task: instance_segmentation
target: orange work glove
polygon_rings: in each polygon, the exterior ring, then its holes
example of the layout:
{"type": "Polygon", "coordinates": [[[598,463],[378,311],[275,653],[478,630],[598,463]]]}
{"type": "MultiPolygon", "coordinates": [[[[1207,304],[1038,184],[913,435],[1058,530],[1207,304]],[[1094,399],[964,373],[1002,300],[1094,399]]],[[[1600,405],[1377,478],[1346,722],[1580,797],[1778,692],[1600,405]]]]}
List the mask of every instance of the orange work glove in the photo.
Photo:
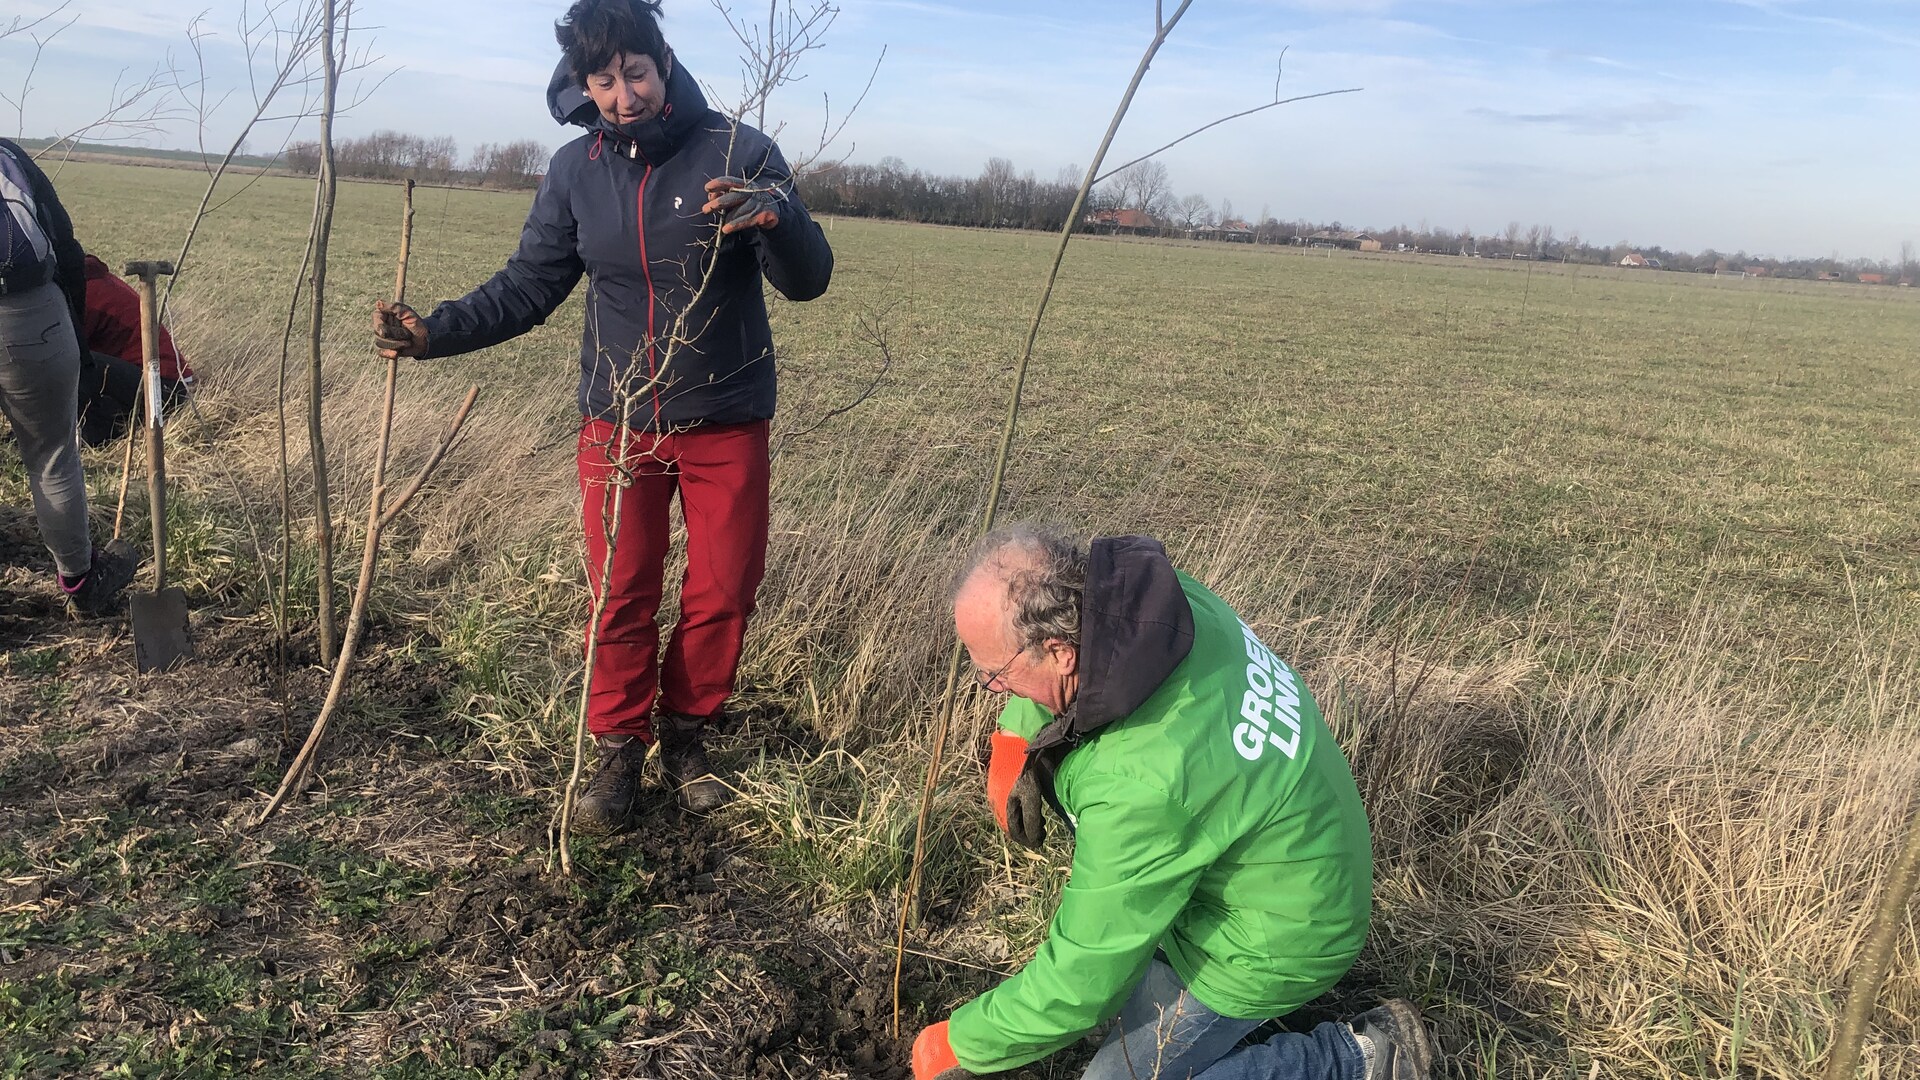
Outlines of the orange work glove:
{"type": "Polygon", "coordinates": [[[997,730],[990,738],[990,754],[986,783],[987,799],[991,810],[1001,828],[1015,841],[1031,849],[1038,849],[1044,841],[1045,829],[1043,801],[1036,781],[1026,767],[1028,741],[1006,730],[997,730]]]}
{"type": "Polygon", "coordinates": [[[914,1080],[963,1080],[972,1075],[960,1067],[948,1040],[948,1021],[942,1021],[922,1029],[912,1048],[912,1069],[914,1080]]]}
{"type": "Polygon", "coordinates": [[[989,807],[1003,831],[1007,829],[1007,802],[1014,786],[1024,771],[1028,741],[1006,730],[996,730],[990,738],[990,753],[986,781],[986,790],[989,807]]]}

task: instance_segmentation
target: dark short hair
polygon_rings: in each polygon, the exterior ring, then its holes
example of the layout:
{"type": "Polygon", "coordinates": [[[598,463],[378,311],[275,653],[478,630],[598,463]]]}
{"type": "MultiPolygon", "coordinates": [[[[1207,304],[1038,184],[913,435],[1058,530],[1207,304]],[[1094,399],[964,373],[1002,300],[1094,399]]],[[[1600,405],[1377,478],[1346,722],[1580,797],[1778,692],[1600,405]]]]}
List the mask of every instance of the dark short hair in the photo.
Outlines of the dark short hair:
{"type": "Polygon", "coordinates": [[[619,54],[643,54],[652,58],[664,78],[667,74],[667,46],[658,26],[661,9],[660,0],[576,0],[555,28],[555,37],[578,84],[584,87],[588,76],[603,69],[619,54]]]}

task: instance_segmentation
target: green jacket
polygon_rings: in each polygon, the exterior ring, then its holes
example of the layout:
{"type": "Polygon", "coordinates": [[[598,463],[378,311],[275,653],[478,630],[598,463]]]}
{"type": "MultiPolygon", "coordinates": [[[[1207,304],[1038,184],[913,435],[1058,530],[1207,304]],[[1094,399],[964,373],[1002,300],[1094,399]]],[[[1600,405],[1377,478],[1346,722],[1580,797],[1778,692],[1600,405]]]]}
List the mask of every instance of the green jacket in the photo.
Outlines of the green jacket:
{"type": "Polygon", "coordinates": [[[1041,788],[1075,828],[1071,875],[1045,942],[1024,970],[952,1014],[948,1036],[960,1065],[974,1074],[1008,1070],[1049,1055],[1117,1014],[1158,948],[1200,1002],[1228,1018],[1263,1019],[1291,1012],[1328,989],[1349,969],[1363,945],[1370,915],[1371,857],[1368,824],[1351,771],[1306,688],[1217,595],[1171,567],[1160,544],[1142,536],[1095,540],[1082,599],[1081,686],[1072,709],[1057,720],[1029,700],[1013,698],[1000,717],[1001,726],[1030,740],[1027,769],[1040,771],[1041,788]]]}

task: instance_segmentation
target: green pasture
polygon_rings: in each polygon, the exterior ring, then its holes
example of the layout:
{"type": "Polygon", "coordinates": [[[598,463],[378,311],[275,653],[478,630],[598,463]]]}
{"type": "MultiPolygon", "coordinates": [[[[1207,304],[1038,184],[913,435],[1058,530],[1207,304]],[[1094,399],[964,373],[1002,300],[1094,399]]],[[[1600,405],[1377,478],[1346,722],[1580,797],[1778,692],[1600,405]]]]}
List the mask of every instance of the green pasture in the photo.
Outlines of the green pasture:
{"type": "MultiPolygon", "coordinates": [[[[1759,655],[1805,666],[1807,688],[1866,640],[1910,648],[1916,631],[1900,615],[1920,598],[1920,298],[1912,290],[1487,261],[1085,238],[1075,240],[1033,363],[1011,482],[1012,513],[1070,518],[1094,527],[1202,535],[1228,516],[1290,551],[1307,541],[1319,566],[1405,579],[1388,592],[1455,596],[1480,615],[1525,613],[1578,651],[1652,652],[1704,605],[1717,610],[1732,669],[1759,655]]],[[[882,363],[862,324],[884,328],[893,361],[872,400],[792,452],[869,454],[877,465],[934,447],[954,451],[958,484],[978,485],[1053,238],[839,218],[828,223],[838,269],[825,299],[775,310],[786,363],[785,422],[797,426],[855,392],[882,363]]],[[[313,202],[310,183],[271,177],[225,181],[180,279],[178,299],[225,329],[277,336],[313,202]]],[[[206,178],[196,171],[71,163],[57,177],[85,243],[110,260],[171,255],[191,218],[206,178]]],[[[421,189],[409,292],[420,307],[477,285],[512,252],[528,194],[421,189]]],[[[329,266],[330,340],[359,338],[370,302],[390,289],[400,194],[390,185],[342,184],[329,266]]],[[[580,309],[576,298],[536,333],[487,353],[428,366],[408,376],[517,396],[565,433],[580,309]]],[[[219,378],[218,342],[206,343],[199,366],[219,378]]]]}

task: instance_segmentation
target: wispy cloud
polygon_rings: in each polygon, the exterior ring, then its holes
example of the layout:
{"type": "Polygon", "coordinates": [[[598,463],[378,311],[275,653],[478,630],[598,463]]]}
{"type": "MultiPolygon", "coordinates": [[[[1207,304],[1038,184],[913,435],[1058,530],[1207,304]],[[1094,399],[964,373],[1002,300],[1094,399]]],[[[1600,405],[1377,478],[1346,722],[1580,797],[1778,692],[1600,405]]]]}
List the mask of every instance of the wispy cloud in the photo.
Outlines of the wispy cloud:
{"type": "Polygon", "coordinates": [[[1920,35],[1825,14],[1811,14],[1799,9],[1799,5],[1771,0],[1721,0],[1735,6],[1763,12],[1779,19],[1810,25],[1824,26],[1858,36],[1905,48],[1920,48],[1920,35]]]}
{"type": "Polygon", "coordinates": [[[1557,127],[1576,134],[1611,135],[1640,131],[1654,125],[1675,122],[1693,111],[1693,106],[1661,99],[1653,99],[1642,102],[1618,105],[1596,105],[1551,112],[1524,113],[1481,107],[1468,110],[1471,114],[1502,122],[1557,127]]]}
{"type": "Polygon", "coordinates": [[[1335,14],[1381,14],[1396,7],[1395,0],[1280,0],[1276,6],[1290,9],[1335,14]]]}

